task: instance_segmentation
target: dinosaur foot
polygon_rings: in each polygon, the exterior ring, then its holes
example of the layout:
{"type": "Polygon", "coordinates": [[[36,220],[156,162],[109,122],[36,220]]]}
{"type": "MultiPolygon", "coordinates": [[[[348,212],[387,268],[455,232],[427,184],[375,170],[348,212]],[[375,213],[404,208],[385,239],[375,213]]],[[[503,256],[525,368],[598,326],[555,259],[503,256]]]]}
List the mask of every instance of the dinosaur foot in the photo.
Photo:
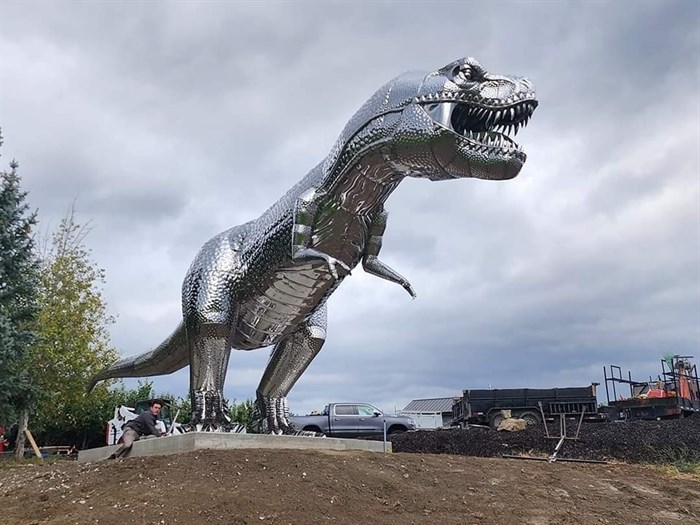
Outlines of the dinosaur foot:
{"type": "Polygon", "coordinates": [[[190,425],[193,431],[218,431],[229,432],[234,425],[231,421],[227,414],[227,410],[221,393],[208,391],[195,391],[191,394],[192,410],[190,425]]]}
{"type": "Polygon", "coordinates": [[[291,421],[286,397],[270,397],[258,395],[257,401],[253,413],[253,421],[252,428],[255,433],[281,435],[301,435],[299,430],[295,427],[291,421]]]}

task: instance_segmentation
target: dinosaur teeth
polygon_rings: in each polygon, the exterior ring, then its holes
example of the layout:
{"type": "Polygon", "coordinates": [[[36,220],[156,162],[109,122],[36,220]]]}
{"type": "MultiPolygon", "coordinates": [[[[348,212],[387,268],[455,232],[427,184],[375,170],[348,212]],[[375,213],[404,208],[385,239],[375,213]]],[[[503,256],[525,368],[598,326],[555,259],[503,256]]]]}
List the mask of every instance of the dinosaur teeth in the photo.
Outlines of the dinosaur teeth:
{"type": "Polygon", "coordinates": [[[486,153],[496,153],[506,155],[522,152],[520,146],[509,139],[505,135],[491,131],[473,132],[466,129],[463,135],[473,143],[475,151],[486,153]]]}

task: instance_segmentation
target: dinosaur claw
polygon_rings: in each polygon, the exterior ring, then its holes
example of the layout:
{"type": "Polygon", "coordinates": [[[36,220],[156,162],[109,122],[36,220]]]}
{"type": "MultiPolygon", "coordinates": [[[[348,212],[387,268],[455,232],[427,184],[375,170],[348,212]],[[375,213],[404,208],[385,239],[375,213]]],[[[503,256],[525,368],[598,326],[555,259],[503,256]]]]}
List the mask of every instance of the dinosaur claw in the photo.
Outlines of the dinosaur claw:
{"type": "Polygon", "coordinates": [[[340,260],[329,256],[328,261],[328,265],[332,275],[338,281],[339,277],[336,267],[337,264],[344,269],[347,273],[347,275],[351,275],[351,268],[347,264],[340,260]]]}
{"type": "Polygon", "coordinates": [[[295,434],[297,430],[291,421],[288,407],[286,397],[269,397],[259,395],[254,409],[252,426],[255,433],[278,435],[286,434],[291,435],[295,434]]]}
{"type": "Polygon", "coordinates": [[[192,425],[201,425],[205,428],[222,428],[231,424],[231,420],[226,413],[227,409],[226,404],[220,392],[215,392],[200,390],[196,390],[192,395],[193,402],[191,420],[192,425]]]}
{"type": "Polygon", "coordinates": [[[410,294],[414,300],[417,296],[416,292],[408,281],[405,281],[402,285],[405,290],[410,294]]]}

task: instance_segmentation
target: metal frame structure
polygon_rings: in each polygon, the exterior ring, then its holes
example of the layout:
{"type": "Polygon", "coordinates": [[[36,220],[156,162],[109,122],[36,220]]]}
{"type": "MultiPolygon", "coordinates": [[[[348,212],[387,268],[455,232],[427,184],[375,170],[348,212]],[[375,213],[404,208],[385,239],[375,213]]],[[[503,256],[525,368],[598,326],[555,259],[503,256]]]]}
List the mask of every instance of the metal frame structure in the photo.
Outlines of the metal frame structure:
{"type": "Polygon", "coordinates": [[[694,356],[673,355],[669,360],[661,359],[661,373],[655,381],[651,376],[648,381],[637,381],[632,379],[631,372],[627,371],[627,379],[623,378],[622,369],[616,365],[609,365],[603,369],[609,413],[617,419],[661,419],[687,416],[700,411],[700,381],[696,365],[690,361],[694,356]],[[648,397],[654,385],[665,392],[675,394],[662,397],[648,397]],[[629,397],[624,397],[618,391],[618,385],[629,385],[629,397]]]}

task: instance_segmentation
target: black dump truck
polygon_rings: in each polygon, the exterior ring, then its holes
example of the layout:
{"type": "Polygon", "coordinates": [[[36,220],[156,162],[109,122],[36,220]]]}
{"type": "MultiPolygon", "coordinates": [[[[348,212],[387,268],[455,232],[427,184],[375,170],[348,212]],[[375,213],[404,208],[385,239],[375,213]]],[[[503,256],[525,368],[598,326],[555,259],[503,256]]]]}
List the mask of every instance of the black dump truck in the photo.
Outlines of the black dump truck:
{"type": "Polygon", "coordinates": [[[542,389],[527,388],[509,389],[471,389],[463,390],[463,397],[455,399],[453,407],[454,420],[452,425],[466,426],[470,424],[488,425],[495,429],[503,419],[502,410],[510,410],[512,417],[522,418],[530,425],[541,423],[543,419],[550,420],[560,416],[581,418],[598,421],[602,420],[606,417],[598,411],[596,388],[600,383],[593,383],[589,386],[542,389]]]}

